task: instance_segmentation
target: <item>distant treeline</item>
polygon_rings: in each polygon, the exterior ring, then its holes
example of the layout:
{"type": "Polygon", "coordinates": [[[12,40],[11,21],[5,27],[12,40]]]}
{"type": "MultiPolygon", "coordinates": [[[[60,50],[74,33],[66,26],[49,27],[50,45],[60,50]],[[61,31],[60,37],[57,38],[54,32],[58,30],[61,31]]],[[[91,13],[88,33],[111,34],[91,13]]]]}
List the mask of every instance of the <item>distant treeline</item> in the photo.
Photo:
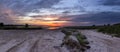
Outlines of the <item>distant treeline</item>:
{"type": "Polygon", "coordinates": [[[23,25],[19,25],[7,24],[9,25],[2,23],[0,23],[0,29],[8,30],[13,29],[42,29],[42,27],[40,26],[31,25],[27,24],[23,25]]]}
{"type": "Polygon", "coordinates": [[[111,24],[113,25],[110,24],[98,25],[86,26],[69,26],[63,28],[74,29],[97,29],[105,27],[107,27],[115,25],[119,25],[119,23],[117,24],[111,24]]]}
{"type": "Polygon", "coordinates": [[[99,26],[93,25],[91,26],[71,26],[65,27],[63,28],[74,29],[96,29],[101,27],[103,26],[99,26]]]}

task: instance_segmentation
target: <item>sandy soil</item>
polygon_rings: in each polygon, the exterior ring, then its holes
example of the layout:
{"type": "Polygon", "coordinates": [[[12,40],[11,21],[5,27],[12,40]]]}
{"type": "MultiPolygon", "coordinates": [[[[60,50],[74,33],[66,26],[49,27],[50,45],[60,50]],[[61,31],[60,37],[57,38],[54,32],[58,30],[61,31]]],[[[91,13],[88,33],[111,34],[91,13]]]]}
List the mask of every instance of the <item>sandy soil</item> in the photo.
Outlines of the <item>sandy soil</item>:
{"type": "MultiPolygon", "coordinates": [[[[69,50],[65,47],[60,47],[60,46],[65,35],[61,32],[59,31],[61,30],[52,30],[54,31],[48,30],[33,30],[35,31],[31,30],[0,30],[0,52],[69,52],[69,50]]],[[[120,52],[120,38],[112,37],[108,35],[101,33],[97,32],[94,30],[80,30],[80,32],[84,35],[86,35],[88,40],[90,43],[91,48],[85,52],[120,52]]]]}
{"type": "Polygon", "coordinates": [[[80,30],[81,33],[87,36],[88,40],[90,43],[91,48],[85,52],[120,52],[120,38],[112,37],[108,35],[101,33],[97,32],[94,30],[80,30]]]}
{"type": "Polygon", "coordinates": [[[0,52],[70,52],[64,47],[60,47],[60,46],[65,35],[64,34],[59,31],[61,30],[52,30],[54,31],[48,30],[0,30],[0,52]]]}

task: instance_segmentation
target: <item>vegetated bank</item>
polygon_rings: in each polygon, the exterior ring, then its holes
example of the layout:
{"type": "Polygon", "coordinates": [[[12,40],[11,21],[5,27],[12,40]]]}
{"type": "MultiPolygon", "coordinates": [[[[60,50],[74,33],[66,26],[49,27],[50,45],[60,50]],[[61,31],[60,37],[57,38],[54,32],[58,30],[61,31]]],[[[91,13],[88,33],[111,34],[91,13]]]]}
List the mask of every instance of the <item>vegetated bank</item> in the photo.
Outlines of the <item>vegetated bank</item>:
{"type": "Polygon", "coordinates": [[[86,26],[75,26],[63,27],[69,29],[74,29],[87,30],[97,30],[99,32],[106,33],[112,36],[119,37],[120,37],[120,23],[116,23],[118,24],[114,24],[110,25],[111,24],[98,25],[86,26]]]}
{"type": "Polygon", "coordinates": [[[106,33],[112,35],[110,36],[120,37],[120,23],[117,24],[109,25],[110,24],[106,25],[102,26],[104,27],[98,28],[98,32],[101,32],[106,33]]]}
{"type": "Polygon", "coordinates": [[[88,49],[90,48],[89,43],[87,40],[86,36],[82,35],[79,31],[72,29],[63,29],[62,31],[65,35],[64,39],[63,40],[63,44],[62,42],[61,46],[66,46],[70,51],[71,52],[83,52],[88,49]]]}

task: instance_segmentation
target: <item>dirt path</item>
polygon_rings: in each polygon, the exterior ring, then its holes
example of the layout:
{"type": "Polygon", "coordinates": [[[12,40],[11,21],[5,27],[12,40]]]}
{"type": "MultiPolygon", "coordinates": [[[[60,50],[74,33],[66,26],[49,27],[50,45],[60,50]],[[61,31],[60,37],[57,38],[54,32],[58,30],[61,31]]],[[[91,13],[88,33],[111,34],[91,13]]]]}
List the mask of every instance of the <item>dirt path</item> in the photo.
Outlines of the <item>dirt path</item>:
{"type": "MultiPolygon", "coordinates": [[[[31,30],[27,31],[28,30],[16,30],[18,31],[14,30],[0,30],[0,52],[69,52],[66,47],[60,47],[60,46],[65,35],[61,32],[59,31],[61,30],[50,31],[52,30],[33,30],[35,31],[31,30]]],[[[96,32],[95,30],[80,30],[82,34],[86,35],[90,43],[91,48],[85,52],[120,52],[120,38],[112,37],[111,36],[96,32]]]]}
{"type": "Polygon", "coordinates": [[[52,30],[54,31],[48,30],[32,30],[34,31],[30,30],[29,31],[27,30],[16,30],[18,31],[14,30],[0,30],[0,52],[70,52],[64,47],[60,47],[60,46],[65,35],[61,32],[59,31],[61,30],[54,30],[56,31],[52,30]]]}
{"type": "Polygon", "coordinates": [[[80,32],[83,34],[87,36],[88,40],[90,43],[91,48],[85,52],[120,52],[120,38],[112,37],[108,35],[101,33],[97,32],[94,30],[81,30],[80,32]]]}

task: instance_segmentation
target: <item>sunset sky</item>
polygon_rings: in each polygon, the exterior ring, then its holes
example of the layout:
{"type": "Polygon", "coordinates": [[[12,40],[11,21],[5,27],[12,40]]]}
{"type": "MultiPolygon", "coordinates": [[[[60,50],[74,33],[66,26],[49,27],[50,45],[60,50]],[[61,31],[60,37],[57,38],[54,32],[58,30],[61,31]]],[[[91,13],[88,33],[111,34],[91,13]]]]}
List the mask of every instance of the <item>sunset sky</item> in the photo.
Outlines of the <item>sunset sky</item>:
{"type": "Polygon", "coordinates": [[[26,23],[34,25],[52,26],[74,26],[91,25],[95,24],[97,25],[104,24],[108,24],[108,23],[112,24],[115,23],[119,23],[120,21],[120,0],[0,0],[0,22],[2,22],[6,24],[26,24],[26,23]]]}

